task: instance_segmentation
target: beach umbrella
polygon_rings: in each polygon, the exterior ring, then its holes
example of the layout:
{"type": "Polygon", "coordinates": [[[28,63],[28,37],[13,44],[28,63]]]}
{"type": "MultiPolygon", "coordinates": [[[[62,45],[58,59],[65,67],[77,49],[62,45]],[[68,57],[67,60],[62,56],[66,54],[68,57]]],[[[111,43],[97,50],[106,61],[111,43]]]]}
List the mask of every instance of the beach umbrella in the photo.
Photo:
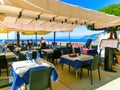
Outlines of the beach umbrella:
{"type": "Polygon", "coordinates": [[[11,31],[0,29],[0,33],[3,34],[7,34],[7,40],[9,40],[9,38],[8,33],[11,31]]]}
{"type": "Polygon", "coordinates": [[[45,35],[51,32],[47,31],[42,31],[40,32],[22,32],[22,35],[35,35],[36,41],[37,43],[37,35],[45,35]]]}

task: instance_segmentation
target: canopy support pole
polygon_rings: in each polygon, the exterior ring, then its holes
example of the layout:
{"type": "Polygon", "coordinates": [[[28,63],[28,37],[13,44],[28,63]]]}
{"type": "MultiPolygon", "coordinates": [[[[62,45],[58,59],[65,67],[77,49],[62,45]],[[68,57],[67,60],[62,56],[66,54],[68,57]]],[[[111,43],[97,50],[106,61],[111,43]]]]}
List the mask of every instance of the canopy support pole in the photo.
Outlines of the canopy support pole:
{"type": "Polygon", "coordinates": [[[17,33],[17,45],[19,48],[20,44],[20,35],[18,31],[17,33]]]}
{"type": "Polygon", "coordinates": [[[54,42],[55,44],[56,36],[56,32],[54,32],[54,42]]]}
{"type": "Polygon", "coordinates": [[[69,33],[69,43],[70,41],[70,31],[69,33]]]}
{"type": "Polygon", "coordinates": [[[37,32],[35,32],[36,42],[37,44],[37,32]]]}

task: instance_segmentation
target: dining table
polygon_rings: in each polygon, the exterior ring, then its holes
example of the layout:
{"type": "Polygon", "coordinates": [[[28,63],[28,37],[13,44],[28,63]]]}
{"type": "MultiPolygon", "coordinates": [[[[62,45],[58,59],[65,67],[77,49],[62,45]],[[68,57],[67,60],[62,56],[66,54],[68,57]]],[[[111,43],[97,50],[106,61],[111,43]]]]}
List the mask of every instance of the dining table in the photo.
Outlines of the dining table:
{"type": "Polygon", "coordinates": [[[41,69],[47,67],[51,67],[51,77],[53,81],[57,82],[58,80],[58,76],[57,71],[54,65],[51,63],[41,58],[37,59],[27,60],[21,61],[13,62],[12,67],[10,73],[14,78],[14,80],[11,87],[11,90],[17,90],[24,84],[28,84],[29,83],[29,79],[30,71],[32,70],[36,70],[41,69]]]}
{"type": "Polygon", "coordinates": [[[35,45],[34,50],[40,50],[41,48],[37,46],[36,47],[35,45]]]}
{"type": "Polygon", "coordinates": [[[45,52],[49,54],[54,52],[54,50],[52,49],[41,49],[41,52],[45,52]]]}
{"type": "Polygon", "coordinates": [[[41,53],[44,59],[45,59],[49,60],[51,56],[52,58],[54,51],[53,49],[41,49],[41,53]]]}
{"type": "Polygon", "coordinates": [[[37,52],[37,50],[30,50],[32,51],[20,51],[19,53],[26,55],[26,52],[28,52],[31,56],[32,54],[32,52],[37,52]]]}
{"type": "Polygon", "coordinates": [[[65,54],[67,55],[62,55],[60,59],[59,63],[62,64],[62,71],[63,69],[64,64],[68,65],[69,66],[69,70],[70,72],[70,67],[71,65],[74,69],[75,72],[76,70],[76,79],[77,77],[77,70],[82,67],[82,66],[91,64],[92,62],[93,56],[89,55],[82,54],[74,56],[75,57],[70,56],[70,54],[65,54]]]}
{"type": "Polygon", "coordinates": [[[0,57],[1,56],[5,55],[8,62],[15,61],[18,59],[18,56],[16,55],[12,52],[7,52],[5,53],[0,53],[0,57]]]}

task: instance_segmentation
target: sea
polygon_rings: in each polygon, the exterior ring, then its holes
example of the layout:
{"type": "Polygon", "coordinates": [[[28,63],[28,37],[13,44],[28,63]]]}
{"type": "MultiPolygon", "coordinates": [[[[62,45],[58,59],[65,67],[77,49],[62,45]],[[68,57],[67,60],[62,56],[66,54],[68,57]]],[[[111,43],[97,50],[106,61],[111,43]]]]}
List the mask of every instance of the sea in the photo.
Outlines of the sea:
{"type": "MultiPolygon", "coordinates": [[[[96,42],[98,39],[98,35],[97,34],[93,34],[88,36],[87,35],[79,38],[69,38],[71,39],[65,38],[58,38],[60,39],[56,38],[55,41],[56,42],[80,42],[84,43],[88,40],[87,39],[91,38],[93,42],[96,42]]],[[[9,42],[11,40],[12,42],[16,42],[16,39],[6,39],[7,40],[4,39],[0,39],[0,43],[1,42],[4,40],[5,42],[9,42]]],[[[51,38],[49,39],[44,39],[48,42],[54,42],[54,41],[53,37],[51,40],[51,38]]],[[[35,41],[39,42],[41,40],[39,39],[33,39],[32,38],[33,42],[37,42],[35,41]]],[[[20,39],[20,43],[22,41],[26,42],[28,39],[20,39]]]]}

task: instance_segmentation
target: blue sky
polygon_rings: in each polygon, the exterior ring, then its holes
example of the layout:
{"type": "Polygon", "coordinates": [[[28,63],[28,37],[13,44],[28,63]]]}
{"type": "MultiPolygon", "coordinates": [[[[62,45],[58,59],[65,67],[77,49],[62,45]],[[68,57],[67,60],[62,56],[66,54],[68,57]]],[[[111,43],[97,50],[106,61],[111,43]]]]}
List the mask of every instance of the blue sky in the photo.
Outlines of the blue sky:
{"type": "Polygon", "coordinates": [[[80,6],[91,9],[95,10],[99,10],[101,8],[114,4],[119,4],[120,2],[120,0],[61,0],[59,1],[65,2],[71,4],[80,6]]]}
{"type": "MultiPolygon", "coordinates": [[[[60,0],[63,2],[69,3],[70,4],[77,5],[81,7],[88,8],[89,9],[98,10],[104,7],[114,4],[120,4],[120,0],[60,0]]],[[[73,30],[73,32],[71,32],[71,38],[78,38],[84,35],[89,35],[97,33],[100,33],[97,31],[93,31],[87,30],[85,26],[81,26],[73,30]]],[[[69,36],[68,32],[64,33],[58,32],[56,34],[56,38],[64,38],[62,37],[67,38],[68,38],[68,34],[69,36]]],[[[41,36],[42,36],[47,39],[48,38],[53,38],[53,33],[49,33],[51,34],[45,35],[38,35],[38,39],[40,39],[41,36]]],[[[16,36],[16,34],[12,32],[10,33],[9,34],[9,39],[14,39],[16,36]]],[[[31,36],[21,36],[21,39],[28,38],[28,39],[31,38],[29,39],[34,38],[36,37],[33,35],[31,36]]],[[[1,35],[0,39],[5,38],[7,38],[7,35],[3,34],[5,35],[2,35],[0,34],[1,35]]]]}

